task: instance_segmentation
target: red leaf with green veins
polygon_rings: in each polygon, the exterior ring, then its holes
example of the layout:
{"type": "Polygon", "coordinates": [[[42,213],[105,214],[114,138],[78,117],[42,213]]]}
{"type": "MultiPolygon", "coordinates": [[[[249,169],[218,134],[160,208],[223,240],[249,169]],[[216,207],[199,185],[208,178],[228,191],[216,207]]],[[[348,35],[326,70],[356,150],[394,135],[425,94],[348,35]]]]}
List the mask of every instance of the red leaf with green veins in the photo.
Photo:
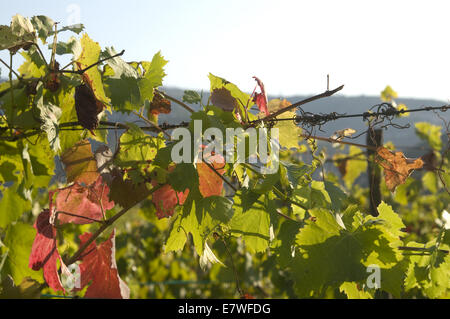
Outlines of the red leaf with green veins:
{"type": "Polygon", "coordinates": [[[49,287],[57,291],[64,290],[61,283],[58,273],[57,262],[58,258],[62,263],[62,261],[57,249],[56,236],[56,229],[50,222],[50,210],[44,210],[39,215],[33,227],[37,230],[37,233],[33,243],[29,261],[29,267],[35,270],[43,269],[44,277],[49,287]]]}
{"type": "MultiPolygon", "coordinates": [[[[81,287],[85,287],[86,285],[90,284],[86,291],[85,298],[105,298],[118,299],[129,298],[129,289],[119,276],[115,259],[115,230],[113,230],[109,239],[98,246],[93,242],[85,249],[85,253],[82,258],[82,262],[80,265],[80,281],[81,287]]],[[[92,237],[92,233],[85,233],[79,236],[82,246],[92,237]]]]}
{"type": "Polygon", "coordinates": [[[114,208],[114,202],[109,200],[109,188],[100,175],[92,186],[83,186],[77,183],[76,183],[71,186],[58,191],[56,197],[56,203],[54,209],[52,209],[52,214],[58,213],[57,219],[60,224],[68,223],[83,224],[93,223],[96,220],[103,220],[103,214],[107,212],[105,211],[114,208]]]}
{"type": "Polygon", "coordinates": [[[189,193],[189,189],[183,192],[176,192],[168,183],[154,192],[152,196],[152,201],[155,205],[156,209],[156,214],[159,219],[172,216],[174,214],[174,210],[177,205],[183,205],[189,193]]]}

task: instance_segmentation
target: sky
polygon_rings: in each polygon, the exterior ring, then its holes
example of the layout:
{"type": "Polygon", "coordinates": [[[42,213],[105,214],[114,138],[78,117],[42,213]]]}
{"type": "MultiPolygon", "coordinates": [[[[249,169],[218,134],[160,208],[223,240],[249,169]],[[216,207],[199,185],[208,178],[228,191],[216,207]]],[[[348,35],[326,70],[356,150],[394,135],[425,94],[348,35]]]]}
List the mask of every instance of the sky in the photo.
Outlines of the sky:
{"type": "MultiPolygon", "coordinates": [[[[378,95],[389,84],[401,97],[428,98],[450,102],[450,1],[380,0],[376,1],[324,0],[307,1],[267,0],[168,0],[160,1],[116,0],[62,1],[0,0],[0,24],[9,25],[12,16],[18,13],[24,16],[46,15],[64,25],[82,22],[88,35],[102,46],[113,46],[117,52],[125,48],[124,61],[150,60],[159,50],[168,61],[164,86],[209,90],[209,71],[238,85],[243,91],[251,92],[256,85],[251,76],[256,76],[264,82],[267,94],[275,96],[308,95],[324,92],[330,74],[330,89],[345,84],[342,94],[347,96],[378,95]]],[[[0,58],[9,61],[8,52],[0,52],[0,58]]],[[[3,66],[0,74],[7,76],[7,69],[3,66]]],[[[21,63],[18,57],[14,65],[21,63]]],[[[69,37],[68,33],[59,38],[69,37]]]]}

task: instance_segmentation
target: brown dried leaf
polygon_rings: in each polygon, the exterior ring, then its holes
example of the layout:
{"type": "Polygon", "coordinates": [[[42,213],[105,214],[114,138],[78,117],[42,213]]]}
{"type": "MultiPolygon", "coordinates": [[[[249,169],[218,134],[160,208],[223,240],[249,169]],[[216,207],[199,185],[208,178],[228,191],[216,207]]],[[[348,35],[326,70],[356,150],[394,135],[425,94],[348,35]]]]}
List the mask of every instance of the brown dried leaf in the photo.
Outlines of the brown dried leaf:
{"type": "Polygon", "coordinates": [[[92,131],[98,127],[98,119],[97,115],[102,111],[104,106],[101,102],[97,100],[91,88],[88,84],[82,84],[77,86],[75,90],[75,105],[78,121],[82,127],[87,129],[94,135],[96,134],[92,131]]]}
{"type": "Polygon", "coordinates": [[[424,163],[421,158],[414,159],[410,159],[406,158],[402,152],[392,152],[384,147],[378,147],[377,150],[377,154],[375,159],[384,169],[385,181],[388,188],[391,192],[394,192],[396,187],[401,184],[405,182],[407,177],[411,174],[414,169],[418,169],[422,168],[424,163]]]}
{"type": "Polygon", "coordinates": [[[231,94],[229,90],[224,87],[220,88],[217,88],[212,91],[211,96],[211,103],[225,111],[229,111],[230,112],[234,110],[234,108],[238,106],[237,100],[231,94]]]}
{"type": "Polygon", "coordinates": [[[164,98],[161,94],[157,93],[156,92],[151,103],[150,104],[150,113],[154,115],[157,115],[161,113],[168,114],[171,112],[171,104],[170,100],[164,98]]]}

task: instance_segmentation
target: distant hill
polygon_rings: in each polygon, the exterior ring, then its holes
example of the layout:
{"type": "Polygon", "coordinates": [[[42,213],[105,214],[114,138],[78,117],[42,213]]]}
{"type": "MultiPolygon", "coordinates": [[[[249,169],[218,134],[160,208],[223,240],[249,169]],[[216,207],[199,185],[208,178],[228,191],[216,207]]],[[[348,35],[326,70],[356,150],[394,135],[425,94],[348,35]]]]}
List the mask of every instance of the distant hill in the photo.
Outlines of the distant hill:
{"type": "MultiPolygon", "coordinates": [[[[395,119],[395,124],[404,125],[411,123],[411,127],[407,129],[397,129],[390,126],[384,133],[384,142],[391,141],[396,145],[397,149],[403,151],[407,157],[416,157],[424,154],[428,147],[424,142],[417,137],[414,131],[414,123],[424,121],[442,126],[442,121],[432,112],[419,112],[411,114],[407,117],[395,119]]],[[[316,113],[328,113],[333,112],[350,114],[363,112],[368,110],[373,106],[380,103],[379,97],[365,96],[355,96],[351,97],[340,95],[337,95],[312,102],[303,106],[304,111],[316,113]]],[[[360,118],[355,119],[342,119],[327,123],[321,128],[324,132],[318,131],[317,135],[329,137],[337,130],[349,127],[355,129],[359,133],[367,129],[366,124],[360,118]]],[[[159,117],[159,123],[165,123],[174,124],[190,120],[190,114],[184,109],[173,104],[172,111],[170,114],[161,114],[159,117]]],[[[409,98],[405,99],[400,98],[395,101],[398,103],[404,103],[409,108],[417,108],[427,106],[441,106],[448,103],[436,100],[416,99],[409,98]]],[[[166,87],[162,90],[172,96],[181,100],[184,92],[184,89],[176,88],[166,87]]],[[[109,120],[114,121],[137,121],[137,117],[128,117],[120,113],[109,115],[109,120]]],[[[293,103],[301,100],[309,96],[297,95],[299,96],[269,96],[269,99],[276,98],[284,98],[293,103]]],[[[365,144],[365,135],[353,141],[355,142],[365,144]]],[[[209,92],[203,91],[204,104],[209,96],[209,92]]],[[[441,113],[442,117],[450,120],[448,113],[441,113]]],[[[197,110],[199,105],[190,105],[193,109],[197,110]]],[[[6,80],[4,78],[0,78],[0,83],[6,80]]]]}

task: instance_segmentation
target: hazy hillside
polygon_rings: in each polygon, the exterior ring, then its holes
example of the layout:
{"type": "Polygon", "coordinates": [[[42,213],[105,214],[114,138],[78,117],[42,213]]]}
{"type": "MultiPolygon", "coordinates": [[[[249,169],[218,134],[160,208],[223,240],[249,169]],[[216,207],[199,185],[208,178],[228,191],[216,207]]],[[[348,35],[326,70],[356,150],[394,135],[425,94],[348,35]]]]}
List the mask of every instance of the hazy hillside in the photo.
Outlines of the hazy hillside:
{"type": "MultiPolygon", "coordinates": [[[[363,96],[348,97],[341,95],[337,95],[315,101],[311,103],[304,105],[303,110],[315,113],[328,113],[333,112],[350,114],[364,112],[374,105],[380,103],[379,97],[363,96]]],[[[392,141],[395,145],[409,157],[413,157],[422,155],[427,146],[414,134],[414,123],[410,128],[401,130],[390,127],[384,132],[384,141],[392,141]]],[[[342,119],[328,123],[322,127],[323,132],[318,131],[317,135],[330,137],[337,130],[344,128],[350,127],[354,129],[359,133],[367,129],[366,124],[359,118],[355,119],[342,119]]],[[[442,125],[442,121],[432,112],[419,112],[412,113],[407,117],[396,119],[395,123],[402,125],[423,121],[430,122],[437,125],[442,125]]],[[[190,113],[173,103],[172,114],[161,114],[159,117],[160,124],[165,122],[170,124],[174,124],[190,120],[190,113]]],[[[440,106],[446,104],[446,102],[434,100],[414,99],[403,99],[399,98],[396,103],[404,103],[410,108],[415,108],[427,106],[440,106]]],[[[120,113],[109,115],[109,120],[114,121],[139,121],[137,117],[128,117],[120,113]]],[[[163,90],[168,94],[176,98],[181,100],[183,95],[184,89],[166,87],[163,90]]],[[[293,103],[301,100],[309,96],[269,96],[269,99],[276,98],[285,98],[293,103]]],[[[365,144],[365,135],[353,141],[365,144]]],[[[449,112],[440,114],[443,118],[450,120],[449,112]]],[[[203,92],[204,103],[206,103],[209,93],[203,92]]],[[[199,105],[190,105],[194,109],[198,109],[199,105]]],[[[1,82],[6,79],[0,79],[1,82]]]]}

